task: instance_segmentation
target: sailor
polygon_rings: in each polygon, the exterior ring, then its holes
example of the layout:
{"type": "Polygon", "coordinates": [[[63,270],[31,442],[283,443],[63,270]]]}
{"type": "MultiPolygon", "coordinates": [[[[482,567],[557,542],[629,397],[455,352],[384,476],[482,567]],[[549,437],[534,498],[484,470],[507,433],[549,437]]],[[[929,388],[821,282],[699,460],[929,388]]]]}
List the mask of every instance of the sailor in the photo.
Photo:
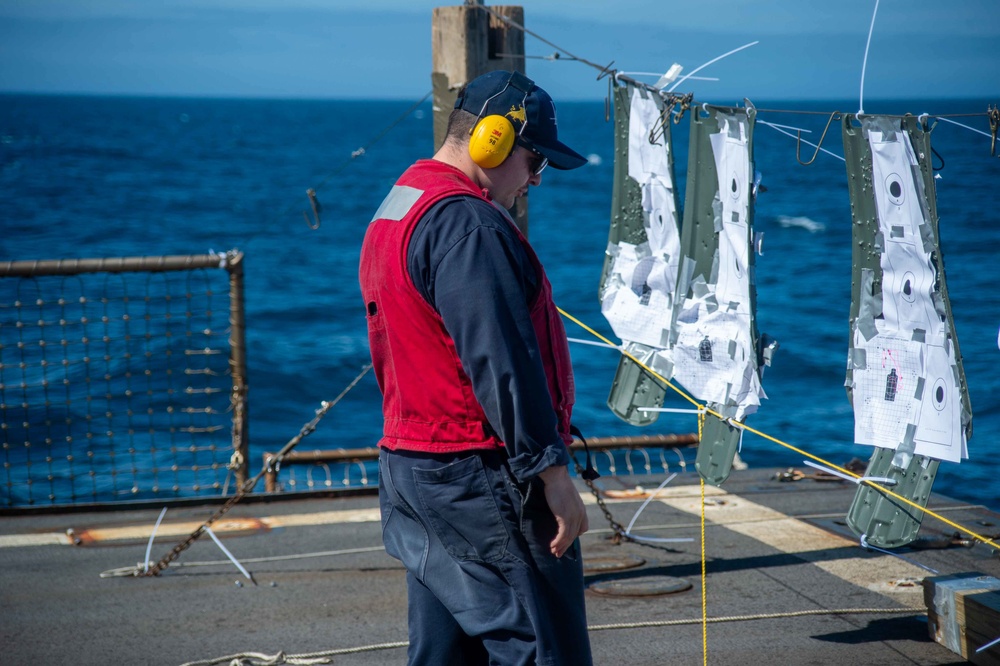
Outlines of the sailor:
{"type": "Polygon", "coordinates": [[[587,160],[558,140],[555,105],[549,95],[520,72],[495,71],[472,80],[460,92],[449,121],[446,140],[433,158],[417,161],[396,182],[368,227],[362,249],[359,273],[374,367],[383,398],[384,435],[380,442],[380,503],[385,549],[407,567],[409,664],[590,664],[579,536],[589,528],[585,508],[568,472],[571,415],[574,386],[566,335],[552,297],[551,286],[536,255],[506,211],[531,186],[539,186],[546,165],[565,170],[583,166],[587,160]]]}

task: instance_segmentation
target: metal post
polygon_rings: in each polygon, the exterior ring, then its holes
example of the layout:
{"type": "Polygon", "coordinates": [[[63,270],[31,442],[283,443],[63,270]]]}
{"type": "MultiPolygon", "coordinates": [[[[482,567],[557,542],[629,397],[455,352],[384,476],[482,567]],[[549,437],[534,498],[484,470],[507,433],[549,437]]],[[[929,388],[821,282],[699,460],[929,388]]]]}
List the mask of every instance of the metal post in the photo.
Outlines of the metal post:
{"type": "MultiPolygon", "coordinates": [[[[519,70],[525,74],[524,33],[497,16],[503,17],[519,25],[524,25],[524,12],[522,6],[493,6],[487,11],[482,0],[476,0],[460,6],[435,7],[432,16],[432,72],[434,123],[434,145],[436,151],[444,142],[448,121],[460,88],[469,81],[482,74],[497,70],[519,70]]],[[[527,199],[519,197],[510,212],[523,234],[528,235],[527,199]]]]}
{"type": "Polygon", "coordinates": [[[242,488],[248,477],[248,425],[249,421],[245,326],[244,276],[243,253],[235,250],[227,253],[226,266],[229,275],[230,293],[230,369],[232,382],[231,401],[233,417],[232,426],[232,436],[233,456],[231,467],[234,471],[238,488],[242,488]]]}

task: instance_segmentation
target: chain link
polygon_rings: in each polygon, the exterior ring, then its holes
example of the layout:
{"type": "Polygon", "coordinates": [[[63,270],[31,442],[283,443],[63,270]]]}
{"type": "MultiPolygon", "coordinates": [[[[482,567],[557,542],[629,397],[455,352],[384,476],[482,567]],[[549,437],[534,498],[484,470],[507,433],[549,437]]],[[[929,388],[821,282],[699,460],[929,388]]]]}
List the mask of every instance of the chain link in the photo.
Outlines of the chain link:
{"type": "Polygon", "coordinates": [[[613,532],[613,535],[610,540],[613,545],[621,545],[622,542],[628,542],[637,544],[649,548],[660,550],[667,552],[677,552],[675,549],[665,546],[657,544],[649,543],[631,537],[623,526],[616,520],[607,506],[600,492],[593,481],[582,477],[583,469],[578,462],[574,458],[573,462],[578,476],[583,479],[585,483],[594,495],[597,504],[603,513],[607,521],[613,532]]]}
{"type": "Polygon", "coordinates": [[[141,563],[133,574],[138,577],[156,576],[205,533],[206,529],[223,516],[248,493],[252,490],[265,473],[305,437],[314,432],[319,422],[333,406],[337,404],[364,376],[373,366],[368,363],[345,389],[332,402],[323,401],[314,418],[303,426],[298,434],[289,441],[276,456],[270,458],[264,466],[252,479],[248,479],[226,503],[221,507],[207,520],[154,565],[145,570],[146,563],[141,563]]]}

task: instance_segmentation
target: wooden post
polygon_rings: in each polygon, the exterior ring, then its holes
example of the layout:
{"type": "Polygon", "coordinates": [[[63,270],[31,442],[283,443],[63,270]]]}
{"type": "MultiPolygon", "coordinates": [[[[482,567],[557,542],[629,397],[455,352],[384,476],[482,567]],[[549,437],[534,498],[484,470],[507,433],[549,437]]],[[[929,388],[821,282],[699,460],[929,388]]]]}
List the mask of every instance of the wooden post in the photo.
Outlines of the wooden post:
{"type": "MultiPolygon", "coordinates": [[[[459,89],[467,82],[484,73],[497,70],[519,70],[525,74],[524,33],[484,9],[482,0],[473,0],[459,6],[437,7],[432,12],[432,66],[434,143],[435,151],[444,143],[448,118],[453,110],[459,89]]],[[[519,197],[510,211],[522,233],[528,233],[527,199],[519,197]]],[[[524,26],[524,12],[521,6],[490,6],[491,12],[524,26]]]]}

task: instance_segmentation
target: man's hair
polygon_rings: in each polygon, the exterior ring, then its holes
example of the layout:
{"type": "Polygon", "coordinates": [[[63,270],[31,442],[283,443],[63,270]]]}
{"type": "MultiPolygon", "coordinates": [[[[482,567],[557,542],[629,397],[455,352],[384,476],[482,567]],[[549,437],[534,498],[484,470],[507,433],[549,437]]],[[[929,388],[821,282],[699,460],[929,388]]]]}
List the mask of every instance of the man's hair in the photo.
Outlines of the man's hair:
{"type": "Polygon", "coordinates": [[[479,119],[478,116],[461,109],[454,109],[449,116],[448,125],[446,135],[446,141],[452,141],[461,145],[467,143],[474,128],[479,119]]]}

